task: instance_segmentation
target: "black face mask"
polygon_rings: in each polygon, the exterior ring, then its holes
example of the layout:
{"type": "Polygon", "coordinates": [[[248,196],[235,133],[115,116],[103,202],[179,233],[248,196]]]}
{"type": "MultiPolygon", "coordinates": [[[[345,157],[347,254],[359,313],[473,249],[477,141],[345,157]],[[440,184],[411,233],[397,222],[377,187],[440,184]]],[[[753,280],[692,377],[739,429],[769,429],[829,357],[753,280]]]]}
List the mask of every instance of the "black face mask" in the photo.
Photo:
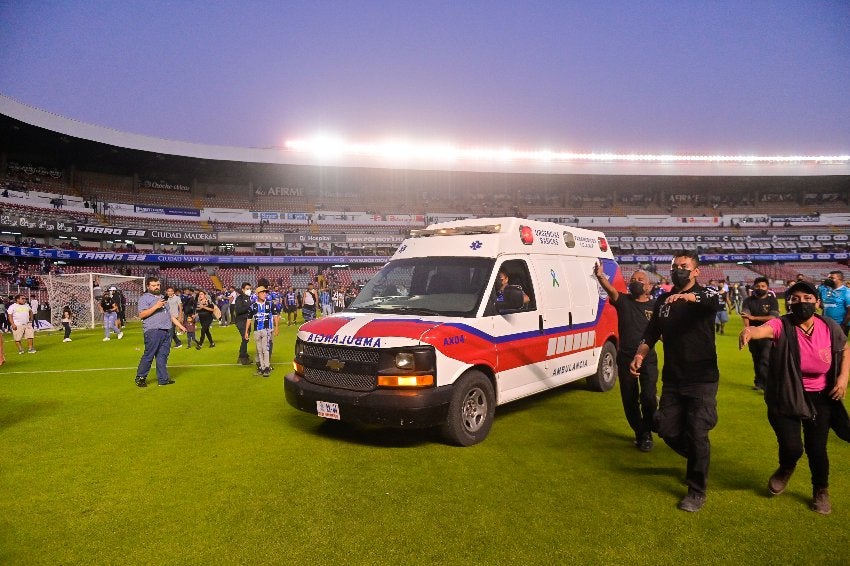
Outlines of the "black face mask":
{"type": "Polygon", "coordinates": [[[683,288],[688,284],[690,280],[691,270],[687,269],[676,268],[671,270],[671,280],[675,288],[683,288]]]}
{"type": "Polygon", "coordinates": [[[816,308],[816,303],[802,302],[794,303],[789,305],[789,310],[797,322],[798,323],[804,322],[810,319],[814,315],[816,308]]]}
{"type": "Polygon", "coordinates": [[[628,288],[630,295],[634,298],[638,298],[644,294],[644,284],[638,281],[634,281],[629,283],[628,288]]]}
{"type": "Polygon", "coordinates": [[[753,294],[757,297],[761,298],[767,295],[767,290],[761,289],[757,289],[753,291],[753,294]]]}
{"type": "Polygon", "coordinates": [[[830,278],[828,278],[823,281],[823,285],[829,288],[836,288],[836,286],[835,281],[830,278]]]}

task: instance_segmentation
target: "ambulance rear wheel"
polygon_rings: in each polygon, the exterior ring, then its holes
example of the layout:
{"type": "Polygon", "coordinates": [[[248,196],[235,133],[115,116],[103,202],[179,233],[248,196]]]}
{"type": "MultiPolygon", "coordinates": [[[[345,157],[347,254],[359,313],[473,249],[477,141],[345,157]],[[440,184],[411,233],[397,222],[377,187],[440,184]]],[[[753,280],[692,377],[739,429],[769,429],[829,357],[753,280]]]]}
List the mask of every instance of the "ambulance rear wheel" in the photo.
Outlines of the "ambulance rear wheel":
{"type": "Polygon", "coordinates": [[[492,384],[485,374],[479,371],[471,370],[465,374],[455,383],[446,421],[443,425],[442,430],[443,434],[450,443],[460,446],[469,446],[482,441],[488,434],[491,427],[495,412],[495,396],[492,384]]]}
{"type": "Polygon", "coordinates": [[[598,365],[597,372],[587,378],[587,383],[590,389],[595,391],[604,392],[613,388],[616,382],[617,376],[617,350],[611,342],[606,342],[602,349],[598,365]]]}

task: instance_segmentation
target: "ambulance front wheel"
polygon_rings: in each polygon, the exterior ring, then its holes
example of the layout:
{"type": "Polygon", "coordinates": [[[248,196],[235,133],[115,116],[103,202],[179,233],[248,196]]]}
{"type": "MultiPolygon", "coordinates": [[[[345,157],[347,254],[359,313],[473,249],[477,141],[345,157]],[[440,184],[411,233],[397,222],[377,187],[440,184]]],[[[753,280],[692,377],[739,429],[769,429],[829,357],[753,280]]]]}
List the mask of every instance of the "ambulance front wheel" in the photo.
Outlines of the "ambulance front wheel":
{"type": "Polygon", "coordinates": [[[442,432],[448,441],[459,446],[469,446],[484,440],[488,434],[493,422],[495,411],[495,396],[492,383],[482,372],[475,370],[470,370],[457,380],[453,387],[453,391],[446,420],[442,428],[442,432]]]}
{"type": "Polygon", "coordinates": [[[606,342],[602,348],[597,370],[597,372],[587,378],[587,383],[590,389],[595,391],[604,392],[613,388],[616,382],[617,376],[617,352],[615,346],[610,342],[606,342]]]}

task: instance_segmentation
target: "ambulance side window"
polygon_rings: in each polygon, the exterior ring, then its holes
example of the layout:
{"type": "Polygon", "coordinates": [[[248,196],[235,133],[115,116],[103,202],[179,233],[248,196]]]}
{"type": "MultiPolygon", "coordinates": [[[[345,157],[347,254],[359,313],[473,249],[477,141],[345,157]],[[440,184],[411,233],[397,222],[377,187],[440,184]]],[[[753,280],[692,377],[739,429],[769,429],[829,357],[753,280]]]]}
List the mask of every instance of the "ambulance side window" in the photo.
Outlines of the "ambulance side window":
{"type": "Polygon", "coordinates": [[[536,305],[535,294],[533,285],[526,262],[523,260],[508,260],[503,263],[500,269],[508,275],[508,285],[519,285],[529,300],[522,309],[524,312],[536,310],[536,305]]]}

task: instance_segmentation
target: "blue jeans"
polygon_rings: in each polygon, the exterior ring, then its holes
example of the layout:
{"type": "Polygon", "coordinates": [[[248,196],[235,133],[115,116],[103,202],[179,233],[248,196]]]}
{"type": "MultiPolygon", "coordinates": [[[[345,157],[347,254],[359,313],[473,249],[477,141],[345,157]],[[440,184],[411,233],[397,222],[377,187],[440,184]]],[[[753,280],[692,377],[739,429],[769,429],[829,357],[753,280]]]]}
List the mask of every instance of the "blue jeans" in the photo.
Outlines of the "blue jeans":
{"type": "Polygon", "coordinates": [[[158,383],[163,384],[169,382],[169,375],[167,369],[167,362],[170,352],[171,346],[170,342],[171,338],[170,330],[164,330],[156,329],[144,332],[144,341],[145,349],[139,364],[136,374],[137,377],[146,378],[150,370],[153,361],[156,359],[156,373],[158,383]]]}
{"type": "Polygon", "coordinates": [[[113,331],[117,334],[119,333],[119,329],[117,328],[116,323],[118,316],[118,312],[104,312],[104,338],[110,338],[110,332],[113,331]]]}

